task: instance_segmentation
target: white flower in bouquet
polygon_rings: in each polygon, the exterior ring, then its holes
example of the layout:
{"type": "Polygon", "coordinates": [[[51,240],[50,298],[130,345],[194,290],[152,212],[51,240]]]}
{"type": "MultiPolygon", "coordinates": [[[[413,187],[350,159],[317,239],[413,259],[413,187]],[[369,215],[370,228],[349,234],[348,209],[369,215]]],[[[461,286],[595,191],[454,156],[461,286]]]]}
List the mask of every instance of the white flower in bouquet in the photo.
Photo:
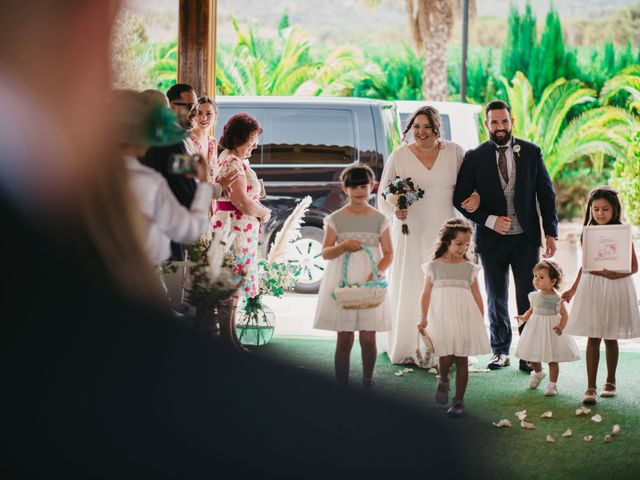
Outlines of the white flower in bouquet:
{"type": "Polygon", "coordinates": [[[395,194],[388,194],[385,198],[386,202],[393,207],[397,209],[398,208],[398,204],[399,196],[395,194]]]}

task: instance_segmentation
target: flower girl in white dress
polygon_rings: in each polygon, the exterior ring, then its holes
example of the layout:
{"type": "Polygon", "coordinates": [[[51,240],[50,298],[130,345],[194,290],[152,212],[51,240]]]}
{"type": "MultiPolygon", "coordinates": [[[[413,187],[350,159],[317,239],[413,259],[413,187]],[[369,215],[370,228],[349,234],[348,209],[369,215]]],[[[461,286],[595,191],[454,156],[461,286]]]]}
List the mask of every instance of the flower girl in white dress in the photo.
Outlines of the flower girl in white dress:
{"type": "Polygon", "coordinates": [[[541,362],[549,362],[549,382],[544,395],[549,396],[557,395],[557,381],[559,373],[559,362],[575,361],[581,358],[574,337],[563,333],[567,323],[568,315],[564,305],[557,291],[562,282],[562,269],[555,261],[543,260],[536,265],[533,270],[533,283],[538,291],[529,293],[530,307],[524,315],[515,317],[518,321],[527,322],[520,338],[516,352],[516,357],[530,362],[533,369],[529,383],[529,388],[536,389],[546,375],[542,368],[541,362]]]}
{"type": "Polygon", "coordinates": [[[344,385],[348,383],[351,350],[354,342],[354,332],[358,330],[362,354],[363,385],[367,390],[373,386],[372,378],[377,355],[376,332],[391,330],[391,316],[388,302],[386,298],[379,307],[360,309],[345,309],[339,306],[333,296],[334,291],[338,286],[343,273],[345,254],[351,252],[347,273],[348,281],[364,283],[372,280],[372,260],[369,256],[369,251],[377,265],[378,272],[384,272],[393,260],[393,254],[389,224],[385,216],[367,202],[374,187],[374,174],[368,166],[361,164],[354,164],[343,171],[341,175],[342,187],[348,198],[348,204],[325,218],[325,230],[322,255],[327,261],[327,269],[321,283],[314,323],[314,328],[337,331],[337,341],[335,359],[335,369],[337,382],[344,385]]]}
{"type": "MultiPolygon", "coordinates": [[[[597,376],[601,341],[604,340],[606,355],[607,377],[599,396],[606,398],[616,396],[616,373],[619,353],[618,339],[627,339],[640,337],[640,314],[635,286],[631,276],[638,272],[638,262],[632,245],[631,273],[620,273],[607,270],[586,272],[580,269],[571,288],[562,294],[562,299],[568,303],[575,296],[569,315],[567,332],[573,335],[588,337],[586,353],[587,378],[588,384],[583,399],[583,404],[596,404],[597,376]]],[[[583,225],[613,225],[622,223],[622,208],[617,192],[608,186],[601,186],[590,192],[583,225]]]]}
{"type": "Polygon", "coordinates": [[[450,219],[441,228],[432,261],[424,265],[425,278],[421,299],[421,318],[418,324],[418,330],[423,335],[427,332],[433,343],[435,355],[439,357],[439,376],[435,398],[436,402],[443,405],[448,403],[449,373],[452,363],[456,363],[456,393],[452,405],[447,411],[448,415],[454,417],[462,415],[464,411],[464,399],[468,378],[468,356],[473,355],[487,354],[491,352],[487,333],[484,323],[484,306],[477,280],[478,267],[470,261],[468,252],[473,228],[467,221],[459,219],[450,219]]]}

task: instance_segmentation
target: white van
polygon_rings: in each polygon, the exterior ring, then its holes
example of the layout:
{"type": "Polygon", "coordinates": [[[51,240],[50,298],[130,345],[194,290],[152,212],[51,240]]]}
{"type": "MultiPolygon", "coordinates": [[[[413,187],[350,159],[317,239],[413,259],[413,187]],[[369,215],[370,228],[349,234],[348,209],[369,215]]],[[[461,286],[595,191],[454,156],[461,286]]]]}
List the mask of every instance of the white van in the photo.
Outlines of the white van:
{"type": "MultiPolygon", "coordinates": [[[[398,114],[401,133],[412,114],[420,107],[426,105],[432,106],[439,111],[442,123],[442,137],[452,141],[460,145],[465,151],[477,147],[480,143],[480,131],[482,116],[482,106],[457,102],[407,101],[395,101],[398,114]]],[[[412,141],[411,132],[407,132],[407,141],[412,141]]]]}

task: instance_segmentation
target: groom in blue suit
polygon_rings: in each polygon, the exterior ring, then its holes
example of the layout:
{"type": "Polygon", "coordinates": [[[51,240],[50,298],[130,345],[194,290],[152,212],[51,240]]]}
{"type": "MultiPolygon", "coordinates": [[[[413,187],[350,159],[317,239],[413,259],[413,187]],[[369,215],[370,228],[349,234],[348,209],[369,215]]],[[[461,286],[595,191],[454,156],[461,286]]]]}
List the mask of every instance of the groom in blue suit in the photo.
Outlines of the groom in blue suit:
{"type": "MultiPolygon", "coordinates": [[[[467,152],[459,172],[453,198],[455,207],[464,215],[476,223],[475,236],[476,250],[480,257],[484,271],[493,355],[488,367],[494,370],[509,365],[509,350],[512,338],[511,324],[508,309],[509,266],[512,270],[515,284],[518,315],[524,314],[529,307],[528,294],[534,290],[532,269],[539,260],[542,237],[540,227],[540,217],[546,238],[544,257],[552,257],[556,252],[557,220],[553,187],[539,147],[532,143],[512,137],[513,119],[509,105],[501,101],[492,101],[485,108],[485,124],[490,136],[490,140],[467,152]],[[473,214],[464,209],[461,203],[475,190],[481,195],[481,206],[473,214]]],[[[520,361],[520,369],[527,372],[531,369],[526,362],[520,361]]]]}

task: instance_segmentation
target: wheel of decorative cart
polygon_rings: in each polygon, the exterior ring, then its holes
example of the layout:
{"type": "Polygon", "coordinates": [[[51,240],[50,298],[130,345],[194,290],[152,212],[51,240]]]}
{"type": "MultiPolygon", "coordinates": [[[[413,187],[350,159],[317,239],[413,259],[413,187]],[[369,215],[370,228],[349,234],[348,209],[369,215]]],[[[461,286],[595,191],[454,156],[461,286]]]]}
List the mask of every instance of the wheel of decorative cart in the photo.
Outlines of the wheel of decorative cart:
{"type": "Polygon", "coordinates": [[[261,296],[244,299],[242,306],[237,310],[236,321],[237,336],[241,344],[249,346],[259,346],[267,344],[273,336],[275,328],[275,315],[272,309],[268,306],[263,304],[261,296]]]}

